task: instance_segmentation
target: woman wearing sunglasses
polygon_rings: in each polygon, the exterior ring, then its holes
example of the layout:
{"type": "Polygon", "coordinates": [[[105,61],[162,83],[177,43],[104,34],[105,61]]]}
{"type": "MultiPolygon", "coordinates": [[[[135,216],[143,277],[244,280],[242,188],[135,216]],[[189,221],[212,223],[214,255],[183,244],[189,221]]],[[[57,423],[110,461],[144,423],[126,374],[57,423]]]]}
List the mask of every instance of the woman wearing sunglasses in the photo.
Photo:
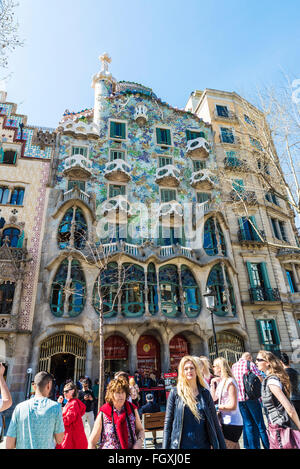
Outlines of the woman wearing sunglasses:
{"type": "Polygon", "coordinates": [[[266,410],[268,419],[268,433],[270,444],[270,449],[293,449],[300,448],[300,421],[296,411],[290,400],[290,394],[291,388],[289,378],[281,362],[273,353],[265,351],[259,351],[256,359],[256,363],[259,370],[265,373],[266,377],[262,384],[262,401],[263,405],[266,410]]]}
{"type": "MultiPolygon", "coordinates": [[[[65,433],[63,441],[61,444],[56,446],[56,449],[87,449],[88,443],[83,424],[82,418],[86,411],[86,407],[78,398],[78,391],[76,385],[70,382],[65,385],[63,393],[67,402],[63,409],[63,420],[65,429],[65,433]]],[[[63,399],[62,395],[57,401],[61,403],[63,399]]]]}

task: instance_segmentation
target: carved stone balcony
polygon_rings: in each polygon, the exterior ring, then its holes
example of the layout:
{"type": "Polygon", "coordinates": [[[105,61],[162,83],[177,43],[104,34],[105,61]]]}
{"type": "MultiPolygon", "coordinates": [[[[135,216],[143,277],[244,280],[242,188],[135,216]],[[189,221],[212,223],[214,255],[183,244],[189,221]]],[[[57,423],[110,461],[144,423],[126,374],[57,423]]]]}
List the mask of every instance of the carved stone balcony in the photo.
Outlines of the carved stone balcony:
{"type": "Polygon", "coordinates": [[[257,197],[255,192],[253,191],[243,191],[239,192],[234,190],[230,192],[230,197],[231,201],[235,202],[246,203],[250,205],[254,205],[257,204],[257,197]]]}
{"type": "Polygon", "coordinates": [[[278,250],[277,257],[281,258],[279,259],[282,260],[288,260],[295,261],[295,260],[299,261],[300,259],[300,248],[295,247],[294,249],[292,248],[283,248],[278,250]]]}
{"type": "Polygon", "coordinates": [[[209,155],[210,150],[210,146],[206,139],[202,137],[198,137],[198,138],[191,140],[190,139],[187,143],[186,152],[187,156],[190,156],[203,158],[203,157],[207,158],[209,155]]]}
{"type": "Polygon", "coordinates": [[[148,111],[146,106],[142,104],[140,104],[135,107],[134,121],[135,120],[139,126],[142,126],[146,124],[148,120],[148,111]]]}
{"type": "Polygon", "coordinates": [[[211,171],[207,169],[201,169],[201,170],[193,172],[190,181],[191,186],[196,189],[206,189],[211,190],[215,184],[214,180],[212,179],[213,175],[211,171]]]}
{"type": "Polygon", "coordinates": [[[167,186],[173,187],[177,187],[180,183],[180,172],[174,165],[170,164],[157,169],[156,172],[156,183],[159,184],[163,184],[167,186]]]}
{"type": "Polygon", "coordinates": [[[110,198],[102,204],[102,214],[105,216],[110,213],[113,212],[121,212],[125,214],[130,214],[131,212],[131,206],[126,197],[122,196],[123,195],[119,195],[114,197],[110,198]]]}
{"type": "Polygon", "coordinates": [[[73,199],[75,200],[79,200],[85,204],[91,211],[93,215],[95,214],[96,210],[96,199],[94,194],[87,193],[83,191],[82,191],[75,185],[71,190],[64,192],[62,191],[58,199],[57,204],[57,210],[59,210],[61,206],[67,202],[68,201],[73,199]]]}
{"type": "Polygon", "coordinates": [[[128,182],[131,178],[130,174],[131,170],[131,166],[128,163],[121,159],[115,159],[115,160],[108,162],[105,167],[104,171],[104,175],[107,179],[111,181],[124,182],[128,182]]]}
{"type": "Polygon", "coordinates": [[[64,165],[63,176],[71,176],[75,178],[85,177],[89,178],[92,174],[92,162],[84,156],[79,154],[76,154],[64,160],[64,165]]]}
{"type": "Polygon", "coordinates": [[[175,200],[171,200],[173,201],[165,202],[161,203],[158,208],[158,212],[157,213],[158,217],[169,216],[178,217],[182,218],[184,213],[183,207],[180,203],[175,200]]]}

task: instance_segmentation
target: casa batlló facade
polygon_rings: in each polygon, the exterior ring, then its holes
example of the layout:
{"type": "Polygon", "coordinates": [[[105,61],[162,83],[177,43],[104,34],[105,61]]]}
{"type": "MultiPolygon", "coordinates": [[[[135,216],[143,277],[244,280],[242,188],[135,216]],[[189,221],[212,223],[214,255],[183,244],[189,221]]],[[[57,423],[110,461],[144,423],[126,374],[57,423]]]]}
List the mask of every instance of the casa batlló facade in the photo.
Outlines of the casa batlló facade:
{"type": "MultiPolygon", "coordinates": [[[[299,337],[298,276],[298,239],[292,212],[282,204],[280,217],[289,227],[289,243],[281,242],[286,254],[268,246],[267,214],[258,203],[243,199],[242,209],[229,194],[241,185],[242,176],[224,167],[224,157],[234,159],[235,144],[221,141],[218,136],[218,116],[206,104],[242,99],[232,94],[194,92],[184,110],[175,109],[159,99],[150,88],[132,82],[116,81],[109,71],[110,58],[103,54],[101,71],[93,77],[95,107],[77,113],[65,112],[55,132],[55,142],[48,145],[45,132],[36,132],[36,155],[32,161],[41,173],[36,197],[39,210],[39,246],[34,281],[30,314],[21,309],[27,295],[25,282],[19,284],[19,323],[14,330],[15,336],[26,350],[22,355],[24,363],[35,372],[45,370],[54,373],[59,383],[67,377],[77,379],[81,374],[97,379],[99,366],[99,311],[103,307],[104,321],[105,370],[110,371],[125,370],[161,373],[176,369],[181,357],[186,354],[215,356],[212,318],[216,329],[219,352],[233,364],[246,349],[254,353],[261,348],[295,354],[299,337]],[[209,287],[215,287],[216,305],[214,315],[205,307],[204,295],[209,287]],[[262,243],[250,229],[262,221],[267,238],[262,243]],[[258,208],[261,218],[256,220],[258,208]]],[[[8,383],[14,383],[13,363],[21,349],[12,344],[9,354],[8,383]]],[[[28,210],[28,240],[36,230],[29,220],[36,215],[30,208],[31,199],[24,207],[28,210]]],[[[7,168],[3,166],[1,184],[5,185],[7,168]]],[[[15,183],[22,174],[19,170],[10,177],[15,183]]],[[[7,341],[3,327],[0,337],[7,341]]],[[[227,140],[230,131],[222,130],[227,140]]],[[[1,244],[12,251],[7,242],[1,244]]],[[[12,312],[6,315],[11,320],[12,312]]]]}

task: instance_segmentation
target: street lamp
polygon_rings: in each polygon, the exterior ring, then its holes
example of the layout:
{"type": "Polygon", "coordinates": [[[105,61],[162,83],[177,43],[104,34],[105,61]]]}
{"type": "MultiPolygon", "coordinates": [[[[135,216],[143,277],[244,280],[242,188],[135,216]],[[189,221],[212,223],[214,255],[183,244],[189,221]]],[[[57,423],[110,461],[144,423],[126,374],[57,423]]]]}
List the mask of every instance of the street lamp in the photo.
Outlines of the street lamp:
{"type": "Polygon", "coordinates": [[[215,330],[214,317],[214,313],[216,301],[216,292],[214,287],[207,287],[207,292],[203,295],[204,297],[207,309],[210,311],[212,323],[212,327],[214,340],[214,344],[216,356],[217,359],[218,357],[218,350],[217,339],[215,330]]]}

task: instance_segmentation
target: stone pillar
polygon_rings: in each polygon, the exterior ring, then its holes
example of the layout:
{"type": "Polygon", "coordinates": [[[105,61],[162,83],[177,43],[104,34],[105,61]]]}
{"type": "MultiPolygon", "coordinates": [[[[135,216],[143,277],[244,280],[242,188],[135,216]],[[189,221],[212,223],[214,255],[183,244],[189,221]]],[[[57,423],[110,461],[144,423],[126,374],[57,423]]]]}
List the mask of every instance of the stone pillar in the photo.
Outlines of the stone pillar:
{"type": "Polygon", "coordinates": [[[11,315],[13,316],[17,316],[19,311],[19,307],[21,298],[22,286],[22,279],[18,279],[15,285],[15,288],[13,300],[11,315]]]}
{"type": "Polygon", "coordinates": [[[148,286],[147,269],[147,264],[144,268],[144,274],[145,278],[144,287],[144,293],[145,299],[144,303],[145,307],[145,316],[147,317],[151,316],[149,312],[149,291],[148,286]]]}
{"type": "Polygon", "coordinates": [[[135,343],[130,343],[129,346],[129,370],[132,375],[134,374],[134,373],[137,369],[137,347],[135,343]]]}
{"type": "Polygon", "coordinates": [[[294,263],[290,264],[292,265],[293,274],[294,276],[298,292],[299,290],[300,292],[300,283],[299,276],[298,272],[294,263]]]}
{"type": "Polygon", "coordinates": [[[157,317],[162,317],[162,311],[161,294],[159,278],[159,268],[156,264],[155,266],[156,272],[157,283],[157,287],[158,305],[159,308],[157,317]]]}
{"type": "Polygon", "coordinates": [[[163,355],[162,366],[162,372],[166,373],[169,371],[170,365],[170,355],[169,342],[167,341],[163,343],[162,348],[163,355]]]}
{"type": "Polygon", "coordinates": [[[179,266],[177,266],[177,272],[179,283],[179,291],[181,307],[181,311],[182,315],[185,313],[185,309],[184,292],[182,284],[181,271],[181,270],[179,266]]]}
{"type": "Polygon", "coordinates": [[[228,286],[226,273],[226,269],[224,263],[225,262],[221,262],[221,265],[224,282],[224,286],[226,295],[228,309],[229,311],[229,315],[232,315],[232,308],[230,298],[230,292],[228,286]]]}

